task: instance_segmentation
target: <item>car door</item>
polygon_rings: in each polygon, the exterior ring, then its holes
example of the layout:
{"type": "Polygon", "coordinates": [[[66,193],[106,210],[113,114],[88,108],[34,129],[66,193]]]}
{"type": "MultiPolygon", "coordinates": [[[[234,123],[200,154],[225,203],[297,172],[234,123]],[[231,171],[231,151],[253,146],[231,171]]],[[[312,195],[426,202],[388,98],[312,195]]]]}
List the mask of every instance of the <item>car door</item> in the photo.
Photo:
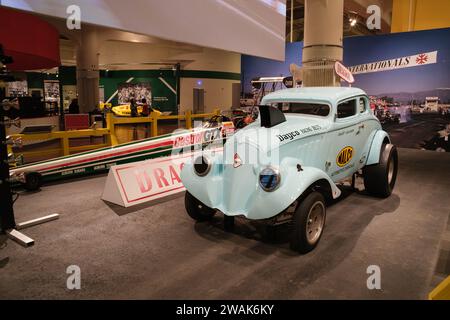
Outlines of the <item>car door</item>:
{"type": "Polygon", "coordinates": [[[376,125],[377,123],[371,116],[370,104],[369,100],[367,96],[359,96],[357,104],[357,113],[359,114],[359,118],[357,128],[357,133],[356,135],[361,146],[358,156],[358,162],[356,168],[361,169],[364,165],[366,161],[368,154],[370,146],[370,142],[369,140],[371,133],[377,129],[376,125]]]}
{"type": "Polygon", "coordinates": [[[361,132],[364,130],[363,119],[359,110],[359,97],[353,97],[338,102],[335,111],[334,123],[328,137],[329,151],[327,165],[327,172],[333,181],[338,181],[350,176],[358,167],[361,154],[364,147],[363,139],[361,139],[361,132]]]}

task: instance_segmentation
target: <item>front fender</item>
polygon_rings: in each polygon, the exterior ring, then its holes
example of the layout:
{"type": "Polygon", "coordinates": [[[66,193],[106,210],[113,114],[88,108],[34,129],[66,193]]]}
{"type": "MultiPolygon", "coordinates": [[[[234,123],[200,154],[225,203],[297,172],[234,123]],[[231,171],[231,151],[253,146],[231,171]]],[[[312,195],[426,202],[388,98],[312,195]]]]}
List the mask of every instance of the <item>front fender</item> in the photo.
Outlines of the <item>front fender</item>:
{"type": "Polygon", "coordinates": [[[223,189],[223,180],[222,176],[223,170],[223,153],[220,152],[216,153],[208,153],[204,152],[212,162],[212,166],[210,171],[207,176],[201,177],[196,174],[193,167],[194,161],[201,153],[197,153],[195,154],[185,162],[181,171],[180,177],[186,190],[208,207],[216,208],[221,201],[223,189]]]}
{"type": "Polygon", "coordinates": [[[372,141],[370,148],[369,153],[367,160],[366,165],[371,165],[379,163],[380,157],[381,148],[383,144],[386,140],[390,143],[390,139],[388,133],[383,130],[377,130],[375,134],[372,141]]]}
{"type": "MultiPolygon", "coordinates": [[[[265,219],[273,217],[286,209],[304,193],[311,185],[320,180],[324,180],[329,183],[332,197],[336,198],[340,196],[340,191],[324,171],[313,167],[302,167],[300,171],[297,169],[298,160],[293,158],[285,158],[279,167],[281,178],[280,186],[275,190],[271,192],[264,191],[258,184],[258,174],[263,168],[258,168],[255,170],[254,181],[248,189],[244,190],[231,190],[224,188],[224,183],[230,183],[224,175],[225,170],[220,163],[215,165],[208,176],[204,177],[198,177],[193,171],[191,162],[186,164],[181,173],[181,177],[186,188],[191,194],[207,206],[217,209],[230,216],[244,215],[247,219],[265,219]],[[233,201],[229,202],[230,197],[224,194],[224,192],[234,192],[233,201]],[[241,204],[236,210],[236,202],[241,204]]],[[[246,176],[245,179],[250,179],[250,176],[246,176]]]]}
{"type": "Polygon", "coordinates": [[[253,219],[261,219],[273,217],[286,209],[304,193],[311,185],[320,180],[326,180],[330,186],[331,191],[331,195],[334,199],[340,196],[341,192],[325,172],[315,167],[302,167],[300,172],[297,168],[298,160],[292,158],[288,158],[281,162],[281,183],[279,188],[272,192],[267,192],[259,188],[256,193],[254,199],[253,204],[249,209],[248,218],[253,219]]]}

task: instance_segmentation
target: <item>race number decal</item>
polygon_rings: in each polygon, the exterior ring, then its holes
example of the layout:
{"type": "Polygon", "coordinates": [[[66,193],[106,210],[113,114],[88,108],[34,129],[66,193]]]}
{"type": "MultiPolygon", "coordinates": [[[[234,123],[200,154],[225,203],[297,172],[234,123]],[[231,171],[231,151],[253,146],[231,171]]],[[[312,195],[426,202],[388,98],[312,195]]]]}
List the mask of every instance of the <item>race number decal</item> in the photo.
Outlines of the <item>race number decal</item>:
{"type": "Polygon", "coordinates": [[[337,165],[340,167],[342,167],[349,163],[353,156],[353,148],[349,146],[347,146],[341,150],[337,156],[336,161],[337,165]]]}

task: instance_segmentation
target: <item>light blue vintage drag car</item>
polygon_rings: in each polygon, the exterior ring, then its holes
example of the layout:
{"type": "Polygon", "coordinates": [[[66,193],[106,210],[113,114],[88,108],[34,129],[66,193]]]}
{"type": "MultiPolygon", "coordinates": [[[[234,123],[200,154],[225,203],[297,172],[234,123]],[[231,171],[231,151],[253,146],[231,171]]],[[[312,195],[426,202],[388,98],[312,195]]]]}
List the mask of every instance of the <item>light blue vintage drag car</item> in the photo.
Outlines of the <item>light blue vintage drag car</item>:
{"type": "Polygon", "coordinates": [[[225,226],[232,226],[234,216],[243,216],[249,219],[266,219],[274,224],[280,221],[293,221],[293,226],[290,241],[291,248],[301,253],[309,252],[319,243],[325,223],[327,201],[338,198],[341,192],[336,183],[354,176],[358,172],[362,171],[366,192],[377,197],[389,197],[396,182],[398,157],[396,148],[371,111],[366,93],[360,89],[347,87],[313,87],[281,90],[267,95],[263,98],[256,121],[239,131],[226,142],[222,153],[215,150],[205,150],[192,158],[184,167],[180,176],[186,188],[185,205],[188,215],[199,222],[210,219],[218,210],[225,214],[225,226]],[[292,205],[294,210],[288,210],[292,205]]]}

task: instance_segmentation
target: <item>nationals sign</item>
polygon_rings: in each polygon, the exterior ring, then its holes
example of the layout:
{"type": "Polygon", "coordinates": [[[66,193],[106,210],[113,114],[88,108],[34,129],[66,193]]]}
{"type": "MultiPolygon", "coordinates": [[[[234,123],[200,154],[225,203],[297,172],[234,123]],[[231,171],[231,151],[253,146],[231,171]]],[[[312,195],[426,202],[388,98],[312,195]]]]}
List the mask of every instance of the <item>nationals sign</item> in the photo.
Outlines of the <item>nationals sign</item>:
{"type": "Polygon", "coordinates": [[[186,154],[164,157],[121,165],[113,166],[110,169],[104,189],[102,199],[122,206],[127,207],[157,199],[171,195],[185,190],[180,178],[180,172],[186,160],[193,156],[190,152],[186,154]]]}
{"type": "Polygon", "coordinates": [[[421,53],[419,54],[380,61],[367,63],[349,67],[350,72],[353,74],[359,74],[391,70],[425,65],[429,64],[433,64],[437,62],[437,51],[433,51],[431,52],[421,53]]]}

